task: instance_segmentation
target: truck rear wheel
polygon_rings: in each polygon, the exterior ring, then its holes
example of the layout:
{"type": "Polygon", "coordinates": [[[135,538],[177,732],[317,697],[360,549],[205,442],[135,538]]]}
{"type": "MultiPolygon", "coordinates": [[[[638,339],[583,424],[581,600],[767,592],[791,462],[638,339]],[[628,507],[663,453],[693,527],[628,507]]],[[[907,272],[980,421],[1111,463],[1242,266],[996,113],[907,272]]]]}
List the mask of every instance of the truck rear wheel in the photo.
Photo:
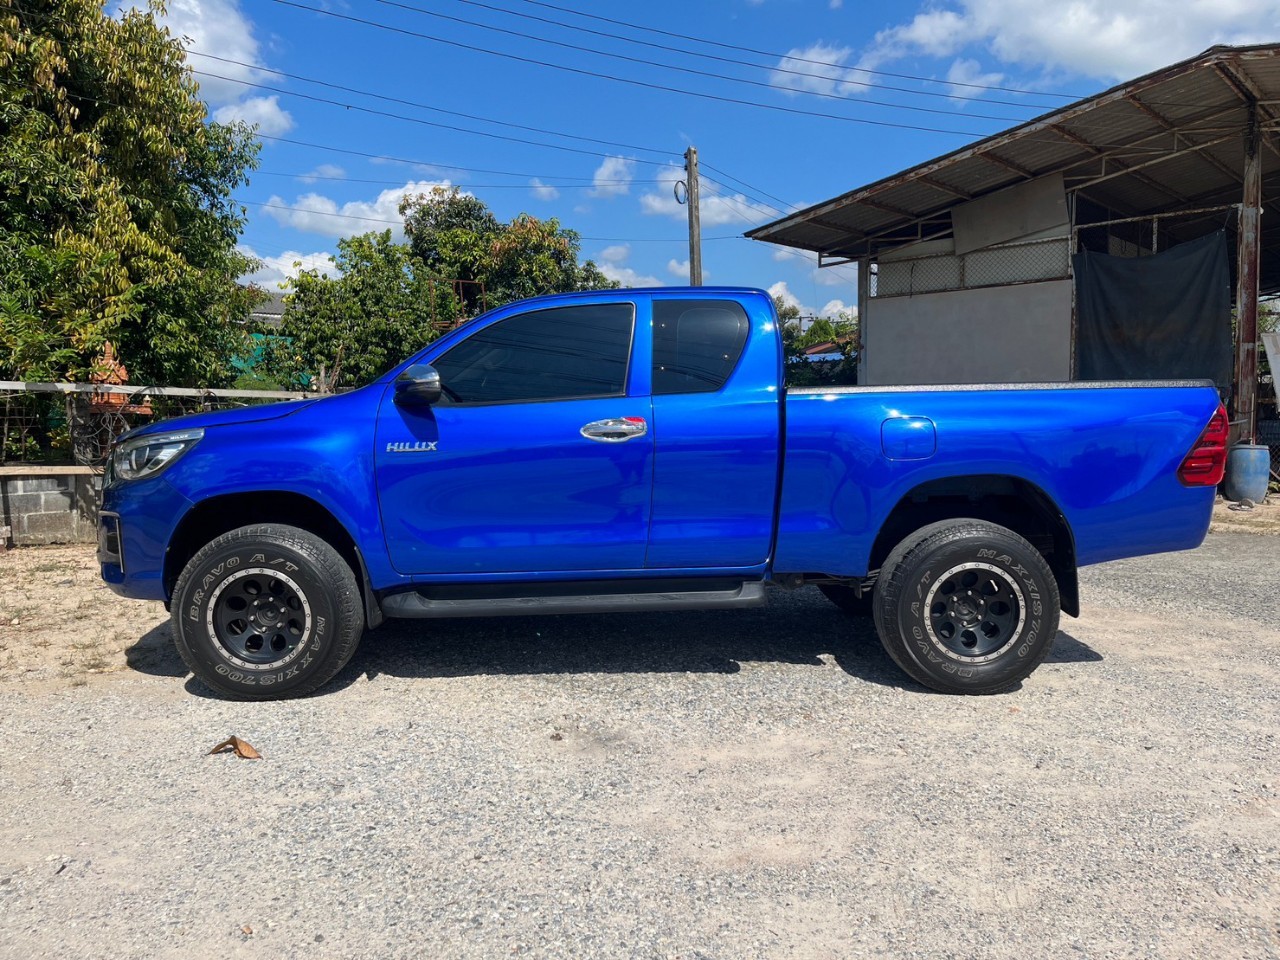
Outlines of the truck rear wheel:
{"type": "Polygon", "coordinates": [[[986,694],[1008,690],[1030,675],[1046,657],[1056,637],[1059,615],[1059,595],[1055,577],[1043,557],[1024,539],[1009,529],[977,519],[956,519],[933,524],[914,532],[893,550],[882,566],[875,595],[874,614],[877,631],[885,650],[906,673],[925,686],[947,693],[986,694]]]}
{"type": "Polygon", "coordinates": [[[331,545],[306,530],[284,525],[252,525],[224,533],[197,552],[182,571],[173,593],[172,620],[176,648],[192,672],[213,691],[235,699],[264,700],[306,696],[330,681],[353,656],[364,628],[360,593],[352,569],[331,545]]]}

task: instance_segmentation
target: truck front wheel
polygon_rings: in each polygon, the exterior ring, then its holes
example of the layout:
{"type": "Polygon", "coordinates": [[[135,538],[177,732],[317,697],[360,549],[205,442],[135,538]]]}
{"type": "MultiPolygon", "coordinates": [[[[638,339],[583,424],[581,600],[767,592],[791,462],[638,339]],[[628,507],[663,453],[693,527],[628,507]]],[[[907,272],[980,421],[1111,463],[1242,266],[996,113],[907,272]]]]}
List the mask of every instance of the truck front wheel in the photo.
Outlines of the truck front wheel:
{"type": "Polygon", "coordinates": [[[364,628],[360,593],[352,569],[329,543],[302,529],[272,524],[240,527],[218,537],[196,553],[179,576],[172,599],[172,622],[176,648],[191,671],[213,691],[235,699],[264,700],[305,696],[332,680],[353,655],[364,628]]]}
{"type": "Polygon", "coordinates": [[[1008,690],[1030,675],[1046,657],[1056,638],[1060,604],[1056,579],[1042,555],[1017,533],[995,524],[974,519],[957,519],[928,525],[912,534],[892,551],[880,570],[873,612],[879,637],[888,654],[909,676],[928,687],[948,693],[987,694],[1008,690]]]}

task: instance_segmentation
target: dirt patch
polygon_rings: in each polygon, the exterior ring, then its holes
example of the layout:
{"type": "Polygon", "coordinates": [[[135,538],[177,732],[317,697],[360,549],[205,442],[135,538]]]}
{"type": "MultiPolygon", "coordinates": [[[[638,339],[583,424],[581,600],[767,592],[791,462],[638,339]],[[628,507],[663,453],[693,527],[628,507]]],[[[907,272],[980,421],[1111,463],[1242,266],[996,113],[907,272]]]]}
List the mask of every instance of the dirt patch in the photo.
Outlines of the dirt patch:
{"type": "Polygon", "coordinates": [[[1272,496],[1262,503],[1254,505],[1251,509],[1237,509],[1238,505],[1230,503],[1220,498],[1215,503],[1210,530],[1214,532],[1243,532],[1261,534],[1280,535],[1280,498],[1272,496]]]}
{"type": "Polygon", "coordinates": [[[103,585],[91,545],[70,545],[19,548],[0,553],[0,680],[57,680],[75,686],[86,684],[92,676],[125,670],[129,665],[167,653],[170,643],[167,614],[161,605],[120,598],[103,585]]]}

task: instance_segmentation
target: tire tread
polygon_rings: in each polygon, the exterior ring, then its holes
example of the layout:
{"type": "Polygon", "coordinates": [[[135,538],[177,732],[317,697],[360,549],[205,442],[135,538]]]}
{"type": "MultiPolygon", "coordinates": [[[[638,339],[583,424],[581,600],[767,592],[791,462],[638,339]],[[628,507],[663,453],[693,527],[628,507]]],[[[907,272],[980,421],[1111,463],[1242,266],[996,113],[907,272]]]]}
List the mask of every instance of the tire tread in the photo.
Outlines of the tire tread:
{"type": "Polygon", "coordinates": [[[1047,563],[1033,545],[1014,531],[987,521],[969,518],[942,520],[920,528],[894,547],[882,565],[877,583],[873,613],[877,633],[889,657],[913,680],[934,690],[982,695],[998,694],[1014,688],[1043,662],[1052,648],[1057,630],[1059,599],[1056,579],[1047,563]],[[898,631],[896,605],[906,578],[906,571],[913,569],[913,560],[957,540],[977,536],[987,541],[1007,539],[1037,560],[1038,572],[1045,581],[1048,594],[1043,600],[1049,621],[1053,624],[1052,634],[1022,671],[1005,682],[980,689],[960,691],[942,683],[922,668],[910,654],[898,631]]]}
{"type": "Polygon", "coordinates": [[[364,623],[364,607],[354,572],[333,546],[313,533],[293,526],[267,523],[243,526],[222,534],[197,551],[179,576],[172,595],[175,599],[184,594],[189,579],[194,576],[205,559],[225,548],[249,540],[271,540],[309,558],[317,566],[317,572],[327,585],[326,592],[335,605],[337,624],[335,647],[324,669],[297,685],[280,692],[257,693],[224,684],[208,676],[185,639],[179,624],[180,605],[175,601],[172,612],[172,631],[176,648],[184,663],[200,681],[224,698],[245,701],[261,701],[305,697],[329,683],[350,661],[359,645],[364,623]]]}

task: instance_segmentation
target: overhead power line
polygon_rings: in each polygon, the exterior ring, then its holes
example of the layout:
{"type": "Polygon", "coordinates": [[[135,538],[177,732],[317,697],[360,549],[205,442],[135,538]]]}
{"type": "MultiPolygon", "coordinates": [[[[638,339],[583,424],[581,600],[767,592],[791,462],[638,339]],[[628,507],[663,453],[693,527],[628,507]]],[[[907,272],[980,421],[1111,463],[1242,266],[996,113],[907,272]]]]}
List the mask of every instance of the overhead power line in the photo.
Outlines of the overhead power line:
{"type": "MultiPolygon", "coordinates": [[[[549,45],[579,53],[586,53],[643,66],[651,66],[730,83],[742,84],[778,91],[779,87],[773,83],[732,76],[669,63],[665,63],[565,42],[429,10],[396,0],[376,0],[376,2],[420,15],[549,45]]],[[[895,109],[955,117],[955,110],[883,101],[860,97],[856,102],[869,105],[891,107],[895,109]]],[[[848,97],[840,94],[816,90],[792,89],[796,93],[844,102],[854,102],[848,97]]],[[[1018,122],[1023,118],[969,113],[966,118],[1018,122]]],[[[783,68],[783,72],[813,78],[813,74],[783,68]]],[[[761,65],[736,63],[758,69],[761,65]]]]}
{"type": "MultiPolygon", "coordinates": [[[[792,56],[688,35],[627,21],[584,12],[541,0],[519,0],[524,3],[571,14],[579,17],[690,42],[767,57],[781,59],[785,57],[793,61],[842,69],[850,69],[842,64],[810,58],[792,56]]],[[[859,71],[868,74],[935,84],[943,83],[947,85],[1069,100],[1081,99],[1082,95],[1057,92],[1050,92],[973,82],[941,81],[936,78],[858,67],[859,71]]]]}
{"type": "MultiPolygon", "coordinates": [[[[617,179],[597,180],[587,183],[567,183],[545,182],[538,178],[533,178],[539,180],[538,184],[522,183],[505,183],[499,184],[465,183],[456,185],[468,189],[509,189],[530,190],[545,187],[560,189],[593,189],[601,185],[650,184],[670,182],[658,179],[617,179]]],[[[397,180],[373,179],[300,172],[268,171],[259,169],[252,171],[251,176],[267,176],[296,179],[304,181],[321,181],[390,186],[404,186],[406,181],[402,178],[397,180]]]]}
{"type": "Polygon", "coordinates": [[[628,85],[678,94],[716,102],[729,103],[782,113],[835,120],[843,122],[887,128],[903,129],[959,136],[972,139],[986,136],[979,132],[916,125],[884,120],[853,117],[754,101],[697,91],[631,78],[626,78],[491,49],[369,19],[322,9],[290,0],[271,0],[278,4],[322,16],[359,24],[435,43],[577,75],[594,77],[628,85]]]}
{"type": "MultiPolygon", "coordinates": [[[[403,221],[354,215],[333,211],[322,211],[268,202],[237,199],[236,202],[248,205],[297,213],[403,227],[403,221]]],[[[687,243],[686,237],[670,238],[649,238],[599,237],[579,235],[578,239],[595,242],[637,243],[642,242],[673,243],[687,243]]],[[[734,234],[714,237],[705,237],[704,240],[737,240],[746,239],[740,234],[734,234]]]]}
{"type": "Polygon", "coordinates": [[[524,131],[543,134],[629,150],[654,153],[666,156],[678,155],[670,150],[566,133],[443,108],[434,105],[340,84],[313,77],[309,77],[195,50],[189,49],[188,54],[272,75],[384,101],[437,113],[524,131]]]}
{"type": "MultiPolygon", "coordinates": [[[[611,156],[611,154],[560,144],[556,144],[503,134],[466,128],[370,107],[233,77],[192,69],[193,74],[233,83],[290,97],[307,100],[383,117],[486,138],[529,145],[600,158],[611,156]]],[[[631,162],[657,166],[667,166],[668,162],[630,157],[631,162]]]]}
{"type": "Polygon", "coordinates": [[[555,174],[518,172],[498,169],[468,167],[445,162],[401,157],[387,154],[380,154],[357,150],[350,148],[258,133],[259,139],[369,159],[375,161],[396,163],[414,166],[481,174],[530,178],[545,180],[553,179],[594,183],[595,177],[578,177],[555,174]]]}
{"type": "Polygon", "coordinates": [[[791,209],[794,205],[782,199],[748,183],[711,164],[703,162],[702,166],[719,174],[727,179],[732,180],[743,188],[768,198],[783,206],[773,208],[781,213],[791,209]]]}
{"type": "MultiPolygon", "coordinates": [[[[471,173],[518,177],[543,181],[557,180],[562,181],[579,181],[585,189],[599,184],[629,182],[597,180],[591,177],[577,177],[554,174],[538,174],[480,168],[463,167],[452,164],[373,153],[327,144],[269,135],[259,134],[260,139],[373,160],[471,173]]],[[[630,183],[672,183],[678,177],[673,169],[672,179],[631,179],[630,183]]],[[[547,182],[543,185],[559,187],[575,186],[575,184],[547,182]]],[[[731,190],[729,186],[704,174],[703,178],[731,190]]],[[[765,206],[771,206],[766,201],[752,197],[765,206]]],[[[387,181],[387,183],[399,185],[402,181],[387,181]]],[[[531,188],[532,184],[521,184],[516,186],[531,188]]],[[[784,212],[782,208],[775,208],[780,213],[784,212]]],[[[457,184],[462,188],[470,184],[457,184]]]]}
{"type": "MultiPolygon", "coordinates": [[[[958,136],[973,140],[992,136],[985,133],[828,113],[732,97],[599,72],[502,51],[446,38],[379,21],[323,9],[293,0],[271,0],[277,4],[310,13],[452,47],[577,75],[584,76],[721,103],[728,103],[781,113],[827,119],[856,124],[958,136]]],[[[1042,143],[1059,147],[1064,144],[1061,138],[1022,137],[1023,142],[1042,143]]],[[[1124,147],[1133,145],[1121,143],[1097,143],[1098,148],[1124,147]]],[[[1163,148],[1155,147],[1149,148],[1135,147],[1138,152],[1160,152],[1163,148]]]]}
{"type": "MultiPolygon", "coordinates": [[[[410,106],[454,116],[458,116],[503,126],[588,142],[617,147],[621,149],[645,151],[658,154],[671,155],[672,152],[658,148],[588,137],[482,117],[476,115],[434,107],[434,106],[318,79],[271,68],[261,67],[257,65],[196,50],[188,50],[189,54],[306,83],[316,84],[327,88],[386,101],[410,106]]],[[[259,84],[256,87],[291,95],[290,91],[259,84]]],[[[199,75],[229,79],[205,72],[192,70],[199,75]]],[[[661,180],[613,181],[616,182],[669,182],[661,180]]],[[[749,190],[759,193],[763,192],[739,180],[749,190]]],[[[461,128],[447,127],[458,132],[474,132],[461,128]]],[[[590,155],[603,157],[614,156],[611,154],[590,153],[590,155]]],[[[766,206],[774,206],[756,197],[752,197],[766,206]]],[[[232,81],[252,85],[253,81],[237,80],[232,81]]],[[[325,98],[319,98],[324,103],[339,103],[325,98]]],[[[724,176],[737,180],[723,171],[718,171],[724,176]]],[[[399,114],[384,114],[398,119],[399,114]]],[[[606,181],[592,179],[594,183],[605,183],[606,181]]],[[[784,212],[783,208],[773,207],[780,213],[784,212]]],[[[786,202],[778,200],[786,207],[786,202]]],[[[485,135],[483,131],[478,131],[481,135],[485,135]]],[[[629,160],[636,158],[624,157],[629,160]]]]}
{"type": "MultiPolygon", "coordinates": [[[[946,93],[849,78],[851,74],[868,75],[875,72],[832,62],[810,61],[788,54],[760,54],[773,59],[774,63],[755,63],[743,59],[716,55],[577,25],[553,18],[524,13],[476,0],[453,0],[455,2],[595,36],[702,59],[813,79],[828,80],[835,83],[953,101],[957,100],[1027,108],[1045,108],[1026,101],[996,99],[952,92],[946,93]],[[807,62],[840,70],[844,75],[820,74],[810,70],[797,70],[782,66],[782,62],[807,62]]],[[[394,0],[377,0],[391,6],[419,9],[394,0]]],[[[933,80],[928,82],[943,83],[950,87],[960,86],[954,82],[933,80]]],[[[685,37],[691,43],[709,42],[699,38],[685,37]]]]}

